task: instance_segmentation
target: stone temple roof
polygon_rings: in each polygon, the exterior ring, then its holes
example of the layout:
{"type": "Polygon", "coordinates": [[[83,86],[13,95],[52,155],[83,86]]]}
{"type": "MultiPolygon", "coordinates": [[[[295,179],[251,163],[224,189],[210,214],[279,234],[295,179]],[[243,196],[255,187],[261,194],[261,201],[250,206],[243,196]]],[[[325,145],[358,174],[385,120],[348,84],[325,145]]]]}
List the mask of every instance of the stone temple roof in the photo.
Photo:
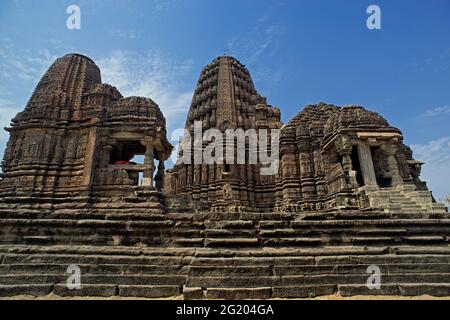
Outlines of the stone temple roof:
{"type": "Polygon", "coordinates": [[[352,106],[345,106],[341,108],[330,117],[325,125],[324,130],[325,137],[326,136],[342,129],[382,129],[391,128],[388,122],[382,116],[375,112],[370,111],[360,106],[352,106]]]}
{"type": "Polygon", "coordinates": [[[89,89],[92,85],[101,83],[101,74],[97,65],[88,57],[78,54],[68,54],[56,60],[42,77],[27,104],[25,110],[17,115],[13,122],[19,122],[33,120],[70,120],[71,115],[81,108],[83,96],[89,89]]]}
{"type": "Polygon", "coordinates": [[[111,106],[107,110],[107,121],[116,121],[127,122],[132,123],[136,121],[144,121],[146,122],[150,119],[154,119],[157,125],[161,126],[165,129],[166,125],[166,121],[164,116],[159,107],[153,100],[149,98],[132,96],[133,97],[128,97],[119,99],[111,106]]]}
{"type": "Polygon", "coordinates": [[[329,104],[322,102],[314,105],[308,105],[284,126],[281,131],[281,139],[295,139],[295,137],[308,136],[310,135],[310,130],[314,127],[318,126],[323,127],[331,115],[339,109],[339,107],[329,104]]]}
{"type": "Polygon", "coordinates": [[[92,60],[92,59],[85,55],[78,53],[70,53],[65,55],[60,59],[69,59],[75,57],[82,58],[80,59],[86,60],[94,64],[96,63],[92,60]]]}
{"type": "Polygon", "coordinates": [[[196,120],[207,119],[208,126],[214,127],[226,123],[230,125],[243,125],[248,117],[255,111],[250,106],[255,106],[260,103],[265,103],[265,99],[258,94],[253,83],[251,76],[247,68],[240,62],[236,59],[230,56],[221,56],[216,58],[202,69],[192,100],[186,123],[187,128],[196,120]]]}
{"type": "Polygon", "coordinates": [[[342,107],[338,107],[334,105],[321,102],[315,105],[308,105],[284,126],[281,133],[282,138],[309,136],[315,132],[321,132],[326,138],[342,129],[350,130],[354,129],[363,130],[393,130],[397,131],[399,130],[391,126],[382,116],[375,112],[370,111],[360,106],[351,105],[342,107]]]}

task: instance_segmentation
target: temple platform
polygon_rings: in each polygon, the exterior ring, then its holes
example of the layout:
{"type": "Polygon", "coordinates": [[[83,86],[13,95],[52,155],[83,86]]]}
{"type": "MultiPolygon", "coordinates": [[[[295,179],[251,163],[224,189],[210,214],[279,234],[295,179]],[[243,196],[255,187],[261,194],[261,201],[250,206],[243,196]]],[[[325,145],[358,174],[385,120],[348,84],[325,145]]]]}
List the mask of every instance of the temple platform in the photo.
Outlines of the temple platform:
{"type": "Polygon", "coordinates": [[[182,297],[186,299],[244,299],[305,298],[337,294],[344,296],[367,295],[392,295],[415,296],[425,294],[436,296],[450,296],[450,220],[446,214],[436,214],[432,217],[419,217],[412,214],[391,214],[384,212],[351,212],[296,214],[278,213],[169,213],[153,212],[144,206],[131,209],[125,205],[108,207],[100,203],[92,209],[62,207],[53,211],[19,208],[12,210],[3,205],[0,211],[0,233],[2,240],[0,247],[0,297],[12,297],[18,295],[45,296],[51,293],[59,296],[102,297],[136,297],[155,298],[182,297]],[[66,271],[70,265],[77,265],[81,271],[81,290],[69,290],[65,284],[69,276],[66,271]],[[381,274],[381,289],[369,290],[366,284],[369,274],[366,269],[373,265],[379,266],[381,274]]]}

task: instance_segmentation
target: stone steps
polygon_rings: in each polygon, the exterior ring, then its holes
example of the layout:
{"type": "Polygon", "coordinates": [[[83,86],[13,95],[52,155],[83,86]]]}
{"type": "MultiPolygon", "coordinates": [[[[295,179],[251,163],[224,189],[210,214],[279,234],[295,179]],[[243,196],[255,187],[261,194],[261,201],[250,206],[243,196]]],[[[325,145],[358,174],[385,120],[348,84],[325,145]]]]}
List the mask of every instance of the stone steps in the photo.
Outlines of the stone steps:
{"type": "Polygon", "coordinates": [[[416,214],[421,215],[425,215],[431,212],[436,213],[448,213],[445,205],[438,203],[433,203],[431,192],[427,191],[417,191],[414,185],[403,185],[398,187],[382,188],[376,191],[367,192],[367,195],[371,201],[378,207],[386,212],[393,213],[416,214]]]}
{"type": "Polygon", "coordinates": [[[182,294],[182,287],[175,285],[157,285],[153,286],[143,285],[118,285],[96,284],[90,284],[82,285],[81,290],[70,290],[63,284],[29,284],[19,285],[15,284],[13,285],[0,285],[0,297],[10,297],[19,295],[36,296],[45,296],[51,293],[59,296],[66,297],[115,297],[113,296],[130,297],[160,298],[178,296],[182,294]]]}
{"type": "Polygon", "coordinates": [[[340,294],[345,297],[359,295],[380,295],[411,296],[428,295],[440,297],[441,296],[450,296],[450,283],[398,283],[396,284],[387,284],[381,286],[380,290],[373,289],[373,290],[368,289],[365,284],[360,284],[338,285],[337,289],[340,294]]]}
{"type": "MultiPolygon", "coordinates": [[[[365,273],[357,274],[336,274],[302,275],[269,276],[261,275],[228,275],[217,276],[173,275],[144,275],[140,274],[132,275],[112,275],[108,274],[88,275],[83,274],[81,278],[82,285],[105,285],[159,286],[163,285],[168,286],[184,286],[194,288],[246,288],[308,286],[350,284],[361,284],[366,283],[369,275],[365,273]]],[[[11,275],[0,275],[0,285],[27,285],[46,284],[54,285],[58,284],[64,286],[68,278],[68,274],[15,274],[11,275]]],[[[381,283],[384,285],[402,283],[450,283],[450,273],[396,273],[385,274],[381,273],[381,283]]]]}
{"type": "MultiPolygon", "coordinates": [[[[156,275],[168,275],[215,276],[225,275],[230,276],[277,276],[300,275],[341,274],[365,274],[367,269],[366,265],[351,264],[333,265],[278,265],[274,266],[270,265],[226,266],[215,266],[165,265],[135,265],[113,264],[77,264],[85,275],[100,275],[105,274],[113,276],[122,275],[147,274],[156,275]]],[[[27,264],[18,264],[0,265],[0,275],[26,275],[39,274],[64,275],[69,264],[57,264],[29,263],[27,264]]],[[[387,263],[385,264],[378,264],[382,270],[393,274],[402,273],[418,273],[422,272],[435,273],[450,273],[450,265],[446,263],[425,263],[405,264],[387,263]]]]}
{"type": "MultiPolygon", "coordinates": [[[[148,265],[108,264],[77,264],[83,272],[83,274],[97,274],[120,275],[147,274],[159,275],[172,274],[187,274],[190,268],[179,265],[148,265]]],[[[15,274],[43,274],[47,273],[56,274],[63,274],[66,272],[68,265],[66,264],[27,263],[23,264],[16,264],[0,265],[0,275],[15,274]]]]}
{"type": "MultiPolygon", "coordinates": [[[[89,284],[102,284],[147,285],[182,285],[186,282],[187,276],[181,275],[141,275],[143,274],[125,275],[95,274],[97,275],[82,275],[82,283],[89,284]]],[[[68,274],[47,274],[24,274],[0,275],[0,284],[6,285],[21,284],[65,284],[68,278],[68,274]]]]}
{"type": "Polygon", "coordinates": [[[450,219],[405,219],[329,220],[320,221],[308,220],[274,221],[270,220],[262,221],[239,220],[224,222],[192,221],[165,219],[163,215],[146,220],[61,219],[0,218],[0,233],[3,243],[19,244],[18,243],[54,245],[58,244],[99,245],[127,245],[144,244],[151,245],[167,243],[178,246],[209,247],[226,247],[243,246],[248,247],[271,246],[296,246],[351,245],[429,244],[448,244],[450,240],[450,219]]]}
{"type": "Polygon", "coordinates": [[[365,284],[333,285],[320,285],[286,286],[251,288],[205,288],[183,288],[179,286],[169,286],[117,285],[84,285],[81,290],[68,290],[65,285],[50,285],[46,284],[36,285],[0,285],[0,297],[11,297],[19,295],[36,296],[45,296],[51,293],[64,297],[131,297],[158,298],[182,296],[188,299],[192,297],[199,299],[203,298],[210,299],[249,299],[292,298],[312,298],[318,296],[339,294],[345,297],[360,295],[389,295],[416,296],[420,295],[445,296],[450,296],[450,283],[398,283],[382,285],[381,290],[369,290],[365,284]]]}
{"type": "MultiPolygon", "coordinates": [[[[189,277],[185,286],[192,287],[201,287],[205,288],[214,287],[231,288],[266,287],[312,285],[347,284],[355,284],[366,283],[369,274],[356,274],[336,275],[322,274],[320,275],[311,275],[273,276],[232,277],[230,276],[206,277],[189,277]]],[[[404,274],[392,274],[382,275],[381,280],[384,284],[399,283],[450,283],[450,274],[435,273],[435,274],[430,273],[404,274]]]]}
{"type": "Polygon", "coordinates": [[[368,294],[394,294],[411,295],[415,292],[439,295],[448,295],[450,286],[450,247],[401,246],[376,248],[339,246],[318,248],[312,247],[302,249],[288,248],[223,249],[207,248],[143,247],[50,246],[0,245],[0,296],[11,296],[21,294],[40,296],[52,293],[62,296],[89,296],[108,297],[113,296],[159,298],[183,295],[187,298],[233,299],[244,298],[297,298],[339,293],[343,295],[368,294]],[[68,290],[65,284],[69,275],[65,272],[70,264],[80,266],[82,285],[82,290],[68,290]],[[365,286],[368,276],[367,267],[373,264],[380,266],[382,290],[370,290],[365,286]]]}
{"type": "Polygon", "coordinates": [[[0,212],[0,296],[19,294],[44,295],[52,293],[64,296],[127,296],[155,298],[182,295],[186,298],[267,298],[300,297],[340,293],[349,295],[358,293],[373,294],[388,292],[407,295],[413,292],[434,292],[438,295],[446,293],[450,282],[450,221],[437,214],[434,219],[422,218],[418,219],[405,213],[390,217],[376,213],[341,213],[339,217],[326,214],[236,213],[155,213],[142,211],[129,213],[123,208],[112,214],[106,208],[101,210],[61,210],[52,212],[32,209],[0,212]],[[373,264],[380,266],[383,286],[381,291],[366,292],[367,267],[373,264]],[[65,285],[67,267],[73,263],[82,269],[82,290],[68,290],[65,285]]]}

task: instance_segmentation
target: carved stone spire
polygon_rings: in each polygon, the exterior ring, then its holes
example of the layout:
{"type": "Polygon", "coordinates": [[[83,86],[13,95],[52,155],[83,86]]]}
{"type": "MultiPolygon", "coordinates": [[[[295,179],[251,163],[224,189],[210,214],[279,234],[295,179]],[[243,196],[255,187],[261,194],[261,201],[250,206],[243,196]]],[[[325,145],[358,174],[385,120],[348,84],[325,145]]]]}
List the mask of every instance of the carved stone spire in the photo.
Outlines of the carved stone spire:
{"type": "Polygon", "coordinates": [[[228,56],[220,56],[214,60],[202,70],[196,88],[192,101],[187,120],[186,127],[190,129],[192,128],[194,121],[202,121],[204,129],[215,127],[219,129],[234,128],[243,128],[254,127],[255,121],[255,114],[256,104],[265,104],[265,99],[256,92],[253,82],[248,69],[235,58],[228,56]]]}
{"type": "MultiPolygon", "coordinates": [[[[277,129],[281,127],[279,108],[270,107],[264,98],[257,93],[248,69],[235,58],[228,56],[220,56],[203,68],[196,87],[186,122],[186,127],[192,134],[196,120],[201,122],[203,131],[212,128],[217,128],[223,132],[227,129],[277,129]]],[[[273,188],[261,186],[264,182],[254,175],[259,175],[259,167],[254,164],[237,164],[237,151],[233,155],[234,161],[225,160],[226,163],[204,164],[183,164],[176,166],[172,172],[174,181],[172,185],[179,186],[174,192],[188,192],[194,200],[200,199],[205,207],[214,206],[230,207],[235,206],[251,207],[260,206],[264,207],[275,197],[273,188]]],[[[224,141],[224,155],[226,159],[229,148],[236,150],[235,142],[224,141]]],[[[194,147],[189,154],[198,153],[193,139],[190,144],[194,147]]],[[[249,153],[250,147],[247,143],[245,152],[249,153]]],[[[201,148],[205,148],[204,142],[201,148]]]]}
{"type": "Polygon", "coordinates": [[[88,57],[78,54],[69,54],[56,60],[44,75],[38,84],[24,111],[17,115],[13,122],[22,122],[32,120],[61,120],[65,121],[72,120],[77,120],[82,103],[82,97],[93,84],[101,83],[101,76],[100,71],[96,64],[88,57]]]}

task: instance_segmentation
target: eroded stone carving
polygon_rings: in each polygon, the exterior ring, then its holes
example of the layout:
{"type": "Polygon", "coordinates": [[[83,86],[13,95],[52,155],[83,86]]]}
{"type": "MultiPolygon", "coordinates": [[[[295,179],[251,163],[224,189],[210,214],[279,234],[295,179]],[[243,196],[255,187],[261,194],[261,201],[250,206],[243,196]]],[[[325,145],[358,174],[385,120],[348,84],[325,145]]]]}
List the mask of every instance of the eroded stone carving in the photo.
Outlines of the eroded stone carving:
{"type": "MultiPolygon", "coordinates": [[[[261,175],[261,166],[257,164],[218,163],[214,164],[179,164],[166,172],[164,162],[170,155],[172,148],[166,137],[165,119],[157,104],[147,97],[124,97],[115,87],[101,82],[100,70],[90,58],[77,54],[69,54],[57,60],[44,75],[24,110],[11,121],[10,136],[2,164],[3,171],[0,183],[0,195],[33,197],[66,195],[111,196],[128,196],[145,195],[148,190],[164,193],[171,210],[256,211],[308,212],[343,209],[382,209],[389,212],[402,209],[402,203],[393,203],[394,199],[404,199],[404,204],[413,205],[420,211],[445,209],[434,201],[424,182],[419,179],[422,162],[413,159],[411,148],[403,144],[402,132],[393,127],[382,117],[359,106],[339,107],[323,103],[307,106],[282,128],[279,109],[271,106],[255,89],[248,69],[236,59],[228,56],[218,57],[202,70],[186,119],[186,129],[192,133],[195,121],[201,121],[204,130],[214,128],[224,133],[226,129],[265,129],[269,130],[281,129],[278,173],[271,176],[261,175]],[[139,154],[145,159],[139,164],[132,159],[139,154]]],[[[233,150],[234,161],[237,156],[237,146],[224,144],[224,150],[233,150]]],[[[245,142],[246,152],[255,147],[245,142]]],[[[191,140],[192,152],[196,144],[191,140]]]]}

